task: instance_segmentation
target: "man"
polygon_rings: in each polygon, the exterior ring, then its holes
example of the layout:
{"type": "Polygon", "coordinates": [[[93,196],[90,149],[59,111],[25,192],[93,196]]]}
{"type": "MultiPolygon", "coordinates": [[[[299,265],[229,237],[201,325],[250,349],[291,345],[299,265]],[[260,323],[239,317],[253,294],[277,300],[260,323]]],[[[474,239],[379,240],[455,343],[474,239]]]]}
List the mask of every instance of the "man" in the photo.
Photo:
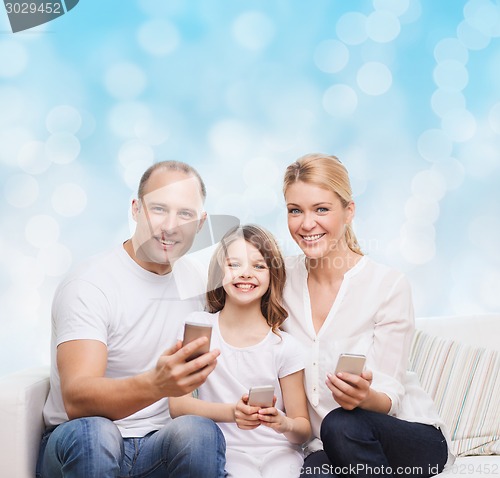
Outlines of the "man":
{"type": "Polygon", "coordinates": [[[203,383],[215,366],[219,351],[212,351],[186,363],[186,358],[206,343],[207,338],[201,338],[183,347],[176,339],[180,322],[188,313],[203,308],[199,297],[181,300],[175,278],[175,264],[190,248],[206,217],[203,207],[206,191],[199,174],[187,164],[171,161],[154,164],[145,172],[140,182],[137,199],[132,202],[132,213],[137,226],[133,236],[120,247],[89,262],[63,281],[56,292],[52,309],[52,360],[50,393],[44,411],[47,431],[42,438],[36,476],[43,478],[74,477],[82,478],[141,477],[224,477],[224,438],[219,428],[210,420],[189,416],[171,420],[168,414],[168,397],[189,393],[203,383]]]}

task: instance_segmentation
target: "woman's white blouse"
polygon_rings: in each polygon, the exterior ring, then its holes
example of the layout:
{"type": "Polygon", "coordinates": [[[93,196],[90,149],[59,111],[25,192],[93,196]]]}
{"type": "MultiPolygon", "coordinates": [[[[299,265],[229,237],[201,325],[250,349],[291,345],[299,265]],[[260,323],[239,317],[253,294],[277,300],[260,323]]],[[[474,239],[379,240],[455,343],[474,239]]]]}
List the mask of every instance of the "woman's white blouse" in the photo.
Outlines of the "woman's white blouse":
{"type": "Polygon", "coordinates": [[[309,404],[309,411],[314,435],[319,438],[321,421],[332,410],[339,407],[325,383],[327,373],[333,373],[340,353],[353,353],[367,355],[366,368],[373,371],[372,388],[387,395],[392,403],[389,414],[408,421],[434,425],[441,428],[443,423],[436,411],[432,400],[421,387],[415,374],[407,371],[409,354],[414,331],[414,314],[409,283],[400,272],[375,262],[365,256],[346,273],[333,305],[321,329],[316,333],[313,326],[310,300],[307,284],[308,273],[305,267],[305,256],[287,257],[287,281],[284,293],[285,306],[290,315],[282,328],[301,341],[306,352],[305,386],[309,404]]]}

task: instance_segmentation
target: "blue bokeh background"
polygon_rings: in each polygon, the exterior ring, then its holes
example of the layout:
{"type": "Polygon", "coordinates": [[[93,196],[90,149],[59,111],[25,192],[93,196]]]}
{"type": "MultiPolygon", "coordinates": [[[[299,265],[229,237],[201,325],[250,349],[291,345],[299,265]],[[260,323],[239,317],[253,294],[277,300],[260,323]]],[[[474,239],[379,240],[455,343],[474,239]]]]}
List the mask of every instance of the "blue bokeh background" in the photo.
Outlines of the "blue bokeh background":
{"type": "Polygon", "coordinates": [[[129,237],[132,225],[128,210],[141,173],[155,160],[174,159],[186,161],[198,168],[208,186],[207,210],[213,214],[234,214],[244,222],[258,222],[275,233],[287,254],[297,252],[287,233],[285,210],[280,190],[284,167],[304,153],[320,151],[337,155],[350,170],[357,208],[355,230],[365,251],[375,259],[400,268],[412,282],[417,316],[500,312],[500,2],[491,0],[343,0],[253,0],[168,0],[81,0],[74,9],[50,23],[22,33],[12,34],[4,8],[0,7],[0,303],[0,374],[49,361],[50,305],[54,288],[72,265],[129,237]]]}

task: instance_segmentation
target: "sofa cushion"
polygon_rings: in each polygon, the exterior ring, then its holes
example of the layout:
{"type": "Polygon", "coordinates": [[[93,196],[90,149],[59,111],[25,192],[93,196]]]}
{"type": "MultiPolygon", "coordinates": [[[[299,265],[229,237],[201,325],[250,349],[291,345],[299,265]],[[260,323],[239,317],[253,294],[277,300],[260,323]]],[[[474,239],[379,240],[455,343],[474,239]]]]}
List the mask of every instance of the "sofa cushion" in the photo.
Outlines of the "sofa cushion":
{"type": "Polygon", "coordinates": [[[432,396],[443,419],[447,425],[451,436],[453,453],[458,456],[500,454],[500,380],[500,355],[498,351],[470,346],[454,340],[432,336],[417,330],[410,355],[410,368],[416,372],[424,389],[432,396]]]}

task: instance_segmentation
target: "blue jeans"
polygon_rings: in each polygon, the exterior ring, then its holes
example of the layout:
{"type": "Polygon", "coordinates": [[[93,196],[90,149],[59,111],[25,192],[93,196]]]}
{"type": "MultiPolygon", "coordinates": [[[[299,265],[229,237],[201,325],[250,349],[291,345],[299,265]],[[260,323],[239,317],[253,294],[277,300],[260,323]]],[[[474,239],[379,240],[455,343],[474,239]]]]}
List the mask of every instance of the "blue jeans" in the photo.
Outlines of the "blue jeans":
{"type": "Polygon", "coordinates": [[[324,419],[321,426],[321,438],[323,442],[324,451],[318,451],[308,456],[305,460],[301,477],[323,477],[354,476],[359,478],[370,477],[382,478],[396,476],[426,478],[440,473],[447,461],[448,451],[445,439],[441,431],[431,425],[409,422],[384,414],[364,410],[357,408],[351,411],[338,408],[329,413],[324,419]]]}
{"type": "Polygon", "coordinates": [[[171,421],[163,428],[140,438],[123,438],[115,424],[106,418],[94,417],[77,419],[66,422],[45,433],[42,439],[37,466],[37,478],[115,478],[119,477],[148,478],[220,478],[225,477],[225,440],[219,427],[211,420],[196,416],[182,416],[171,421]]]}

